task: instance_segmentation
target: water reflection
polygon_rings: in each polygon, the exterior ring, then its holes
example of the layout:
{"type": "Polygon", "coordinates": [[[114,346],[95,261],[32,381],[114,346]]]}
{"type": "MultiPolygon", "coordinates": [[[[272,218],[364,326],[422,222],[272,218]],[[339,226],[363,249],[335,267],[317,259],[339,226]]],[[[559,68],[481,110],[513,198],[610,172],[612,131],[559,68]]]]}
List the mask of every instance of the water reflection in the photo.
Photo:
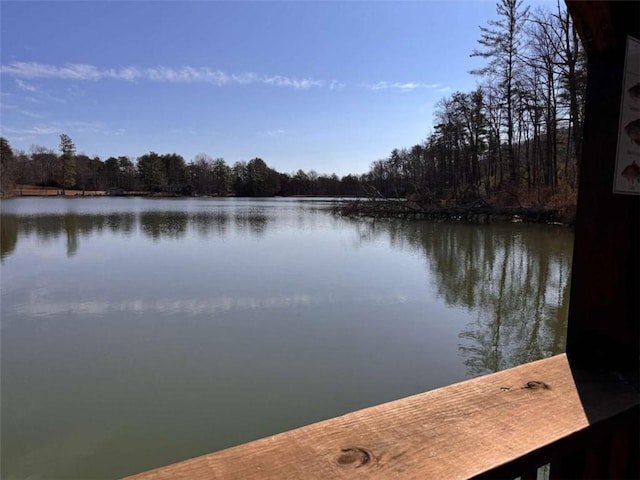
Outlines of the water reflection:
{"type": "MultiPolygon", "coordinates": [[[[478,226],[416,222],[362,221],[351,221],[359,246],[387,238],[393,248],[409,249],[420,254],[436,280],[433,286],[445,303],[475,312],[475,320],[460,333],[460,348],[469,376],[485,374],[564,351],[569,289],[569,281],[572,236],[562,228],[521,225],[498,225],[478,226]]],[[[268,215],[262,210],[214,210],[209,212],[151,211],[132,213],[41,215],[20,216],[11,214],[1,214],[1,257],[3,261],[15,252],[20,238],[34,235],[42,242],[48,242],[61,237],[65,238],[66,256],[73,257],[81,247],[81,238],[106,231],[128,236],[137,231],[155,242],[163,240],[179,240],[193,231],[202,237],[225,236],[233,231],[259,239],[278,224],[278,217],[268,215]]],[[[304,228],[311,217],[301,214],[296,218],[297,228],[304,228]]]]}
{"type": "Polygon", "coordinates": [[[189,218],[186,213],[178,212],[148,212],[140,214],[139,221],[143,233],[156,241],[162,238],[179,239],[185,236],[187,229],[189,218]]]}
{"type": "Polygon", "coordinates": [[[301,201],[208,199],[172,200],[103,199],[94,201],[11,201],[1,215],[2,293],[2,478],[115,478],[461,380],[563,350],[572,232],[529,224],[472,226],[398,221],[348,220],[318,212],[319,205],[301,201]],[[152,454],[128,455],[143,443],[152,454]]]}
{"type": "Polygon", "coordinates": [[[359,242],[367,243],[386,235],[393,246],[414,250],[424,256],[428,268],[436,278],[434,288],[447,304],[460,307],[476,313],[476,318],[460,334],[461,342],[459,348],[470,377],[485,374],[564,352],[569,296],[569,280],[571,261],[572,235],[565,228],[524,225],[498,225],[478,226],[450,224],[430,224],[414,222],[373,222],[356,224],[359,242]]]}
{"type": "Polygon", "coordinates": [[[53,214],[21,216],[13,214],[4,214],[0,215],[2,230],[2,236],[1,251],[3,260],[13,253],[20,237],[28,237],[35,236],[41,243],[47,243],[64,236],[66,240],[66,252],[68,257],[72,257],[77,253],[80,244],[79,237],[90,237],[95,233],[101,233],[106,230],[116,233],[130,234],[135,227],[135,215],[128,213],[103,215],[99,214],[86,214],[68,213],[64,215],[57,215],[53,214]]]}
{"type": "MultiPolygon", "coordinates": [[[[260,310],[299,306],[320,305],[325,302],[325,298],[318,295],[314,296],[309,294],[295,294],[287,296],[283,295],[262,297],[234,296],[219,296],[202,299],[198,298],[164,299],[150,301],[146,299],[128,299],[121,301],[96,300],[79,302],[75,301],[55,301],[34,303],[19,305],[14,309],[17,314],[33,317],[48,317],[63,314],[68,314],[86,316],[102,316],[110,314],[124,314],[128,315],[140,313],[159,315],[173,315],[183,318],[204,315],[212,317],[217,314],[232,311],[260,310]]],[[[378,303],[384,299],[377,299],[378,303]]]]}
{"type": "MultiPolygon", "coordinates": [[[[562,228],[521,225],[500,225],[478,226],[411,222],[352,221],[357,244],[363,245],[386,237],[394,248],[407,248],[420,254],[436,280],[433,287],[446,303],[476,312],[476,318],[460,335],[460,348],[470,377],[492,372],[564,351],[569,286],[571,235],[562,228]]],[[[180,240],[192,231],[203,237],[226,236],[232,230],[259,239],[278,223],[278,219],[260,210],[236,210],[229,212],[221,209],[208,212],[148,211],[133,213],[42,215],[21,216],[10,214],[1,215],[1,257],[3,261],[15,251],[21,237],[35,236],[43,243],[64,236],[67,256],[73,257],[81,247],[81,237],[107,231],[126,236],[138,231],[155,242],[163,240],[180,240]]],[[[310,217],[301,213],[297,218],[297,228],[303,228],[310,217]]]]}
{"type": "Polygon", "coordinates": [[[18,235],[18,217],[14,215],[0,215],[0,260],[4,260],[8,256],[14,251],[17,243],[18,235]]]}
{"type": "Polygon", "coordinates": [[[167,240],[179,240],[193,231],[204,237],[215,236],[224,236],[228,234],[230,225],[239,234],[248,234],[257,239],[263,237],[270,227],[275,227],[275,218],[257,210],[255,211],[238,211],[231,213],[223,211],[190,213],[174,211],[160,212],[152,211],[137,213],[81,214],[75,213],[20,216],[13,214],[1,214],[1,259],[3,260],[13,253],[20,237],[36,236],[39,241],[46,243],[64,236],[66,240],[66,252],[68,257],[74,256],[78,251],[80,244],[79,238],[107,231],[121,235],[130,235],[138,230],[146,237],[154,241],[167,240]]]}
{"type": "Polygon", "coordinates": [[[64,218],[64,228],[66,232],[67,257],[73,257],[77,251],[78,247],[78,243],[79,223],[77,215],[66,215],[64,218]]]}

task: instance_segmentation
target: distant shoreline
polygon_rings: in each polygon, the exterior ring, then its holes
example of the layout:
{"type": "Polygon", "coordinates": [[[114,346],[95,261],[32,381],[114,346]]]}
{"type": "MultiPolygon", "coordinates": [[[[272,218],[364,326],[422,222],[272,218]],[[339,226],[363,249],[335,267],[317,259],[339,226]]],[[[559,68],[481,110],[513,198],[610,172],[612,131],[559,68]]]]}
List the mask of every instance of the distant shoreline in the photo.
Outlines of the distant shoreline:
{"type": "MultiPolygon", "coordinates": [[[[454,205],[442,206],[434,205],[424,206],[402,199],[369,199],[365,197],[340,197],[347,201],[333,208],[334,214],[352,218],[399,218],[421,220],[427,220],[432,222],[501,223],[514,223],[525,222],[567,225],[572,225],[575,217],[574,210],[566,211],[542,207],[524,207],[481,205],[454,205]]],[[[14,189],[3,193],[1,198],[41,197],[58,198],[99,197],[137,197],[160,198],[278,198],[276,197],[239,197],[232,195],[223,197],[213,196],[195,196],[175,194],[164,192],[132,191],[120,191],[113,193],[109,191],[64,189],[53,187],[43,187],[28,185],[19,185],[14,189]]],[[[284,198],[326,198],[326,195],[292,195],[284,198]]]]}
{"type": "MultiPolygon", "coordinates": [[[[107,190],[90,190],[64,189],[57,187],[49,187],[29,185],[19,185],[15,188],[1,194],[0,198],[41,197],[50,197],[54,198],[65,197],[136,197],[169,198],[276,198],[280,196],[268,196],[262,197],[256,196],[248,197],[238,196],[233,194],[222,197],[218,195],[185,195],[176,193],[164,192],[134,191],[119,190],[114,192],[107,190]]],[[[355,196],[346,196],[316,195],[310,194],[308,195],[289,195],[282,198],[329,198],[360,199],[365,197],[355,196]]]]}
{"type": "Polygon", "coordinates": [[[31,185],[19,185],[15,188],[2,193],[2,198],[29,197],[29,196],[48,197],[55,197],[98,196],[106,196],[108,195],[106,191],[94,190],[85,190],[65,189],[53,187],[43,187],[31,185]]]}

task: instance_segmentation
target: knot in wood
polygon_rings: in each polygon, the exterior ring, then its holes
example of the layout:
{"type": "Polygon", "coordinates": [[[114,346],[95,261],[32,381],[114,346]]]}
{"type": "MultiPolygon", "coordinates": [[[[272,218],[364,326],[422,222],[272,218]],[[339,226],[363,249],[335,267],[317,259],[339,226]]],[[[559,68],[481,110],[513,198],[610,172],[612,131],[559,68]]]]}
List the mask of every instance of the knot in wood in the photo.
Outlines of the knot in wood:
{"type": "Polygon", "coordinates": [[[368,464],[371,460],[372,456],[366,449],[358,447],[342,448],[341,452],[337,459],[337,464],[344,466],[351,466],[357,468],[368,464]]]}
{"type": "Polygon", "coordinates": [[[549,389],[550,389],[549,385],[544,382],[540,381],[528,381],[523,388],[534,390],[549,389]]]}

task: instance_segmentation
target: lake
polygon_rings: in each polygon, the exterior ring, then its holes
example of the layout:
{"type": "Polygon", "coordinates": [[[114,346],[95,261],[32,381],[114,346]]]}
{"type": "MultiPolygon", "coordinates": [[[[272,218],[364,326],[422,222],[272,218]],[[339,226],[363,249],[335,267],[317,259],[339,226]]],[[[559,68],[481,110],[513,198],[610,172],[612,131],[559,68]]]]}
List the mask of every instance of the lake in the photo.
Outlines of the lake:
{"type": "Polygon", "coordinates": [[[399,220],[345,219],[328,212],[335,199],[147,198],[18,198],[1,201],[1,351],[2,479],[111,479],[196,456],[366,407],[563,352],[565,343],[573,233],[565,227],[517,223],[476,225],[399,220]]]}

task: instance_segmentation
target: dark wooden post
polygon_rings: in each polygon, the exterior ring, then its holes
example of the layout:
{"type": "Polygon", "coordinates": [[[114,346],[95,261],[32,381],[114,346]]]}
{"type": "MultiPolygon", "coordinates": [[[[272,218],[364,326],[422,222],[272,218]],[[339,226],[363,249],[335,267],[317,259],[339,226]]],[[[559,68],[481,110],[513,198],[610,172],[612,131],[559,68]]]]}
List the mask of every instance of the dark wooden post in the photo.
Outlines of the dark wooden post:
{"type": "Polygon", "coordinates": [[[566,1],[588,54],[588,75],[584,135],[581,163],[572,273],[567,346],[567,353],[572,362],[591,368],[614,369],[625,374],[629,380],[637,382],[640,359],[640,196],[612,194],[618,134],[626,40],[627,35],[640,38],[640,1],[601,2],[566,1]]]}

